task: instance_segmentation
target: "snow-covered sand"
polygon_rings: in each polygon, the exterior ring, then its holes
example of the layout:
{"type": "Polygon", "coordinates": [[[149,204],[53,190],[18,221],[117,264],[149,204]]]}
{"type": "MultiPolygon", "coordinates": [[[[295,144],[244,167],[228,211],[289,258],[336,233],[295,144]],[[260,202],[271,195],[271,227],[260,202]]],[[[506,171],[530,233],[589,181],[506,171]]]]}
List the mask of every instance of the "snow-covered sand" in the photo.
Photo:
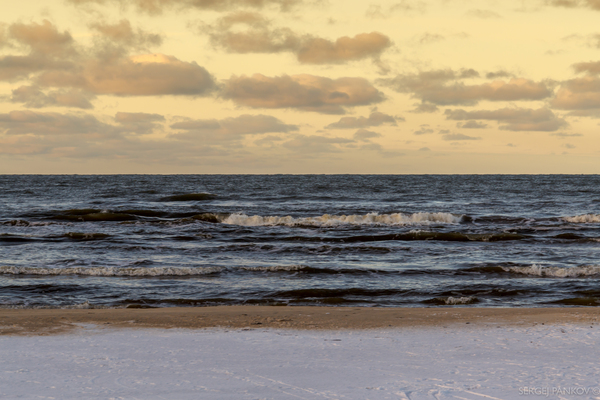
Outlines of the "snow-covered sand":
{"type": "Polygon", "coordinates": [[[70,334],[50,336],[0,336],[0,399],[340,399],[517,399],[521,398],[576,399],[600,399],[600,327],[557,323],[555,325],[484,327],[463,326],[374,330],[327,331],[260,329],[231,330],[219,329],[103,329],[90,324],[70,334]]]}

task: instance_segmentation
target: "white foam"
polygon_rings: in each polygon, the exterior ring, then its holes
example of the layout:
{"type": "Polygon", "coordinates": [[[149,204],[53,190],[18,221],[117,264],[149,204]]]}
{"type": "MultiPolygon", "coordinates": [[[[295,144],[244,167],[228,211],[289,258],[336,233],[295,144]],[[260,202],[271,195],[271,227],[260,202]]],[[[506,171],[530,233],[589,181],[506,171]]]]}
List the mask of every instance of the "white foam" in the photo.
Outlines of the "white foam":
{"type": "Polygon", "coordinates": [[[422,213],[406,214],[399,213],[387,214],[370,213],[365,215],[333,215],[327,214],[315,217],[304,217],[296,218],[289,216],[250,216],[243,214],[232,214],[221,221],[225,224],[247,226],[273,226],[277,225],[294,226],[323,226],[356,225],[410,225],[440,223],[454,224],[459,223],[462,217],[448,213],[422,213]]]}
{"type": "Polygon", "coordinates": [[[453,297],[451,296],[444,300],[446,305],[453,305],[468,304],[472,303],[475,299],[475,298],[470,296],[466,297],[453,297]]]}
{"type": "Polygon", "coordinates": [[[600,214],[585,214],[583,215],[574,216],[568,217],[563,217],[562,219],[567,222],[576,223],[600,223],[600,214]]]}
{"type": "Polygon", "coordinates": [[[571,278],[589,276],[600,275],[600,266],[596,265],[586,265],[574,267],[560,267],[536,265],[535,264],[530,266],[506,267],[501,268],[507,272],[512,272],[526,275],[546,277],[571,278]]]}
{"type": "Polygon", "coordinates": [[[44,275],[48,276],[67,275],[102,276],[142,277],[146,276],[150,277],[157,276],[193,276],[204,275],[221,272],[223,267],[75,267],[61,268],[27,267],[1,266],[0,269],[0,274],[11,275],[44,275]]]}
{"type": "Polygon", "coordinates": [[[265,272],[296,271],[300,271],[308,267],[304,265],[289,265],[287,266],[275,266],[253,267],[241,267],[240,269],[247,271],[265,272]]]}

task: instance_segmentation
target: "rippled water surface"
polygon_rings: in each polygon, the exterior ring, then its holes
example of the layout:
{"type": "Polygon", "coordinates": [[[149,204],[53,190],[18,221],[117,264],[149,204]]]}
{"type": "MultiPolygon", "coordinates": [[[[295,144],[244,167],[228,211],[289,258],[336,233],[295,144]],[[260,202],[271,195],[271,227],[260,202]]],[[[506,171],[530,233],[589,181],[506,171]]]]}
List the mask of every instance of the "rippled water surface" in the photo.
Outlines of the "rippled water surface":
{"type": "Polygon", "coordinates": [[[600,306],[600,176],[450,176],[367,176],[363,175],[283,176],[196,175],[178,176],[127,175],[115,176],[20,176],[0,176],[0,307],[105,307],[194,306],[220,304],[414,306],[443,305],[486,306],[600,306]]]}

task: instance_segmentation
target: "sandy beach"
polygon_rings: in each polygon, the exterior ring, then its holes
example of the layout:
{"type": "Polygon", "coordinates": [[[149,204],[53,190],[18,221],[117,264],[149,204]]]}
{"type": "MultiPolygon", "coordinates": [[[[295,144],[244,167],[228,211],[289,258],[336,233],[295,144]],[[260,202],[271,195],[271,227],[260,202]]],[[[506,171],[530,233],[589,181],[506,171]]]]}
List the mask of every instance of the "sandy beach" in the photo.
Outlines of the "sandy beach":
{"type": "Polygon", "coordinates": [[[55,309],[0,310],[0,398],[51,399],[349,399],[515,399],[524,397],[555,399],[599,399],[600,393],[597,378],[600,374],[598,343],[600,339],[599,312],[597,308],[491,309],[461,308],[405,308],[277,307],[232,306],[228,307],[144,309],[61,310],[55,309]]]}
{"type": "Polygon", "coordinates": [[[77,328],[79,324],[92,324],[100,326],[119,328],[154,328],[169,329],[178,328],[191,329],[214,328],[268,328],[302,330],[326,330],[410,328],[440,328],[459,325],[469,325],[481,327],[510,326],[530,326],[540,324],[561,324],[596,325],[600,319],[600,310],[595,308],[388,308],[331,307],[216,306],[218,307],[161,308],[139,309],[133,308],[111,309],[0,309],[0,335],[41,335],[66,333],[77,328]]]}

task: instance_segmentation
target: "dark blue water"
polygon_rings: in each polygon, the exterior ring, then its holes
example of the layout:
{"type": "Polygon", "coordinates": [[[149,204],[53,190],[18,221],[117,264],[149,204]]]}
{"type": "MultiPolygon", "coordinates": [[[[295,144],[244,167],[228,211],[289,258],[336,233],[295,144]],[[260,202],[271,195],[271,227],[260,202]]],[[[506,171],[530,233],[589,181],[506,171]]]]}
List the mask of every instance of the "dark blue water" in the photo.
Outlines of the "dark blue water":
{"type": "Polygon", "coordinates": [[[380,176],[351,175],[293,176],[188,175],[184,176],[12,176],[0,176],[0,307],[102,307],[197,306],[221,304],[402,306],[455,305],[476,307],[600,305],[600,176],[380,176]]]}

